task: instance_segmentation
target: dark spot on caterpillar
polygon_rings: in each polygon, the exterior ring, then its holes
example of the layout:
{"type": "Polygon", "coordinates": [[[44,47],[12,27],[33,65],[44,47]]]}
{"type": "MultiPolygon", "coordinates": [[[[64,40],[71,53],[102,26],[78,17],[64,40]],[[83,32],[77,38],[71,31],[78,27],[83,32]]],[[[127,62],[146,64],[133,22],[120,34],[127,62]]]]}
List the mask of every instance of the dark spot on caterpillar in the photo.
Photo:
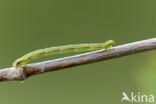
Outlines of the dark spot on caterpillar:
{"type": "Polygon", "coordinates": [[[30,60],[33,56],[39,55],[44,53],[46,52],[40,52],[40,53],[32,55],[25,60],[26,61],[30,60]]]}
{"type": "Polygon", "coordinates": [[[115,42],[112,42],[111,45],[114,46],[115,46],[115,42]]]}
{"type": "Polygon", "coordinates": [[[44,54],[46,52],[41,52],[37,54],[36,55],[44,54]]]}
{"type": "Polygon", "coordinates": [[[101,46],[97,47],[100,48],[104,48],[101,46]]]}
{"type": "Polygon", "coordinates": [[[27,61],[31,59],[31,57],[35,56],[33,55],[29,57],[25,60],[27,61]]]}
{"type": "Polygon", "coordinates": [[[77,49],[73,47],[71,48],[67,48],[70,50],[77,49]]]}
{"type": "Polygon", "coordinates": [[[86,48],[90,48],[90,46],[85,46],[87,47],[83,47],[86,48]]]}
{"type": "Polygon", "coordinates": [[[18,65],[19,65],[25,60],[20,60],[22,61],[19,61],[16,63],[16,67],[18,67],[18,65]]]}

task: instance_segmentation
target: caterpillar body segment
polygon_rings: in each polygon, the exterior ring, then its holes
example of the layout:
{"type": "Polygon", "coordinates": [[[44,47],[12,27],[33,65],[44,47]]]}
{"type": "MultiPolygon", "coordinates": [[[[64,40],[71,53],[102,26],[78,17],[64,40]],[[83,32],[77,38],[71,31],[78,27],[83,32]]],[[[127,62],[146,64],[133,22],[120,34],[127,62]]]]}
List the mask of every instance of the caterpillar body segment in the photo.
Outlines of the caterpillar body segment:
{"type": "Polygon", "coordinates": [[[25,55],[14,61],[13,66],[17,68],[18,67],[22,65],[26,66],[28,62],[32,60],[43,56],[47,56],[55,54],[62,54],[66,53],[79,52],[92,51],[94,50],[105,49],[107,50],[116,44],[115,43],[113,40],[108,40],[110,41],[106,41],[105,43],[97,43],[83,44],[67,45],[63,46],[53,47],[42,49],[37,50],[29,53],[25,55]]]}

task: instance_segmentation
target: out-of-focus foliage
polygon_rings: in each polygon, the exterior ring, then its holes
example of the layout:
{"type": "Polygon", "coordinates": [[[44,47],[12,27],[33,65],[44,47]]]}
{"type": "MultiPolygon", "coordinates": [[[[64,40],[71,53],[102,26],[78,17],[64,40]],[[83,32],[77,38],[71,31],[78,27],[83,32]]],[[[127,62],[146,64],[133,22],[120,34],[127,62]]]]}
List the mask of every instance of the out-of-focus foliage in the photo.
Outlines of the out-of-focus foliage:
{"type": "Polygon", "coordinates": [[[135,75],[138,88],[141,88],[143,91],[143,89],[148,92],[150,92],[156,94],[156,82],[155,84],[156,80],[156,57],[155,59],[156,55],[156,51],[151,51],[153,52],[148,52],[150,53],[146,59],[142,61],[142,64],[138,65],[138,68],[137,66],[136,71],[134,75],[135,75]]]}

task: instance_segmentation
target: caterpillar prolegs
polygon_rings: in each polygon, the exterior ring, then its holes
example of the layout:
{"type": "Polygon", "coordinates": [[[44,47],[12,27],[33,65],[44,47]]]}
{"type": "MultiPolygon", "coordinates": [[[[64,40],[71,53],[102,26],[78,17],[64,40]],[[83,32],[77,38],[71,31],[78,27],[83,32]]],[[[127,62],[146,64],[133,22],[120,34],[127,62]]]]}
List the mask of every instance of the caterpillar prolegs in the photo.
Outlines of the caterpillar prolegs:
{"type": "Polygon", "coordinates": [[[105,49],[107,50],[116,44],[115,43],[113,40],[108,40],[110,41],[106,41],[105,43],[97,43],[83,44],[67,45],[63,46],[53,47],[42,49],[37,50],[29,53],[21,57],[13,62],[13,66],[17,68],[18,67],[22,65],[24,65],[24,67],[26,66],[28,62],[34,59],[38,58],[42,56],[46,56],[56,54],[61,54],[75,52],[80,52],[91,51],[101,49],[105,49]]]}

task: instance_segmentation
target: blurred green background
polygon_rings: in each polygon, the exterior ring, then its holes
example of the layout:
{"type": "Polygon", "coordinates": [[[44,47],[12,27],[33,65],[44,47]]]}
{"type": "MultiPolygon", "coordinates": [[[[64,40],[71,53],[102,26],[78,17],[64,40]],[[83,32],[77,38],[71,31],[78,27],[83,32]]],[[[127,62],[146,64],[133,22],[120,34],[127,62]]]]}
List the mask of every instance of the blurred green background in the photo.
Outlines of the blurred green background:
{"type": "MultiPolygon", "coordinates": [[[[156,37],[156,0],[0,0],[0,54],[0,69],[10,67],[13,61],[17,58],[29,52],[37,49],[60,45],[84,43],[103,42],[110,39],[115,40],[118,45],[141,40],[156,37]]],[[[156,58],[156,51],[142,53],[101,62],[75,67],[63,70],[47,73],[31,77],[26,80],[22,83],[16,81],[4,82],[0,82],[0,103],[3,104],[73,104],[121,104],[122,92],[130,93],[131,92],[140,92],[142,93],[147,92],[156,96],[156,58]]],[[[34,61],[35,62],[61,57],[65,55],[56,55],[34,61]]]]}

